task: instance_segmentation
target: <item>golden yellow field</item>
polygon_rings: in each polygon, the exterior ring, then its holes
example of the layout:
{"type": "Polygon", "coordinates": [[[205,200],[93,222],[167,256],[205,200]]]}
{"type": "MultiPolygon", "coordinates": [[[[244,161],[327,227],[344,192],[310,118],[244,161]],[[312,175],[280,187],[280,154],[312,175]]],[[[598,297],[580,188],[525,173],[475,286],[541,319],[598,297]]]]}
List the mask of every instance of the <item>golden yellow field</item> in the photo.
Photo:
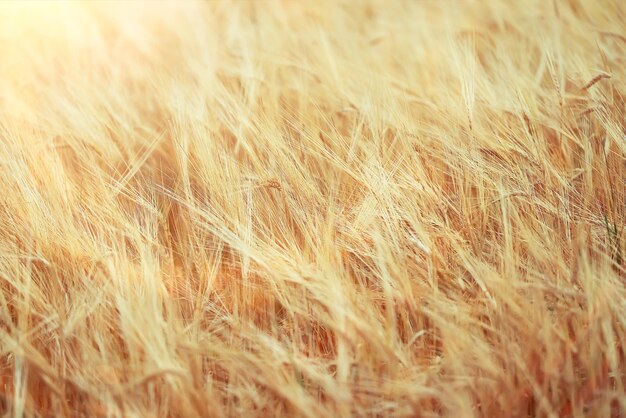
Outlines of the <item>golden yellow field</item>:
{"type": "Polygon", "coordinates": [[[0,416],[13,417],[626,417],[626,0],[268,0],[182,1],[174,2],[0,2],[0,416]]]}

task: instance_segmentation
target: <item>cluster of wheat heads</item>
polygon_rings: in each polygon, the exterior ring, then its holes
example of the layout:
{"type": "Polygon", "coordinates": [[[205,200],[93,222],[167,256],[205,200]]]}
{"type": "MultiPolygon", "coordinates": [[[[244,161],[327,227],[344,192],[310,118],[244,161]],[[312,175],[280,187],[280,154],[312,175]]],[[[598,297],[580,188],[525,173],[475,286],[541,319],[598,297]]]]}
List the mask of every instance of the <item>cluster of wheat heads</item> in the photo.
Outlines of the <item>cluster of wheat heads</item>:
{"type": "Polygon", "coordinates": [[[187,2],[39,3],[0,3],[0,409],[6,417],[230,417],[448,416],[453,417],[618,417],[626,415],[625,157],[626,153],[626,2],[619,0],[232,1],[187,2]]]}

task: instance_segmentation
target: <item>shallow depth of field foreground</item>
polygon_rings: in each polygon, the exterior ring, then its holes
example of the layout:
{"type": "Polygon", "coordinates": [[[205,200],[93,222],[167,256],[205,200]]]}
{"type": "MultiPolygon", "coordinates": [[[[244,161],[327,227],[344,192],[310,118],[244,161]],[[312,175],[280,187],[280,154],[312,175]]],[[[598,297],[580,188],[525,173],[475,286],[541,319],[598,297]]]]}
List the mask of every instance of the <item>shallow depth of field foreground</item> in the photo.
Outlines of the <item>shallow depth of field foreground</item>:
{"type": "Polygon", "coordinates": [[[219,1],[189,2],[4,2],[0,4],[0,415],[11,417],[618,417],[626,417],[626,7],[622,0],[219,1]]]}

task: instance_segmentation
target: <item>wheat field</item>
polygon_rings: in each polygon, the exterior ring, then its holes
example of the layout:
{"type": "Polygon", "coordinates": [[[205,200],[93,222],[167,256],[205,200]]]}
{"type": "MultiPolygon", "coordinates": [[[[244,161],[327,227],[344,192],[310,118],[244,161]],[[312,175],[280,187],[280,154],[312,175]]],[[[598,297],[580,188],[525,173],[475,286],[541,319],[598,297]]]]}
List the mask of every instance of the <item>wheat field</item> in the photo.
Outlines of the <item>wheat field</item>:
{"type": "Polygon", "coordinates": [[[622,0],[439,0],[191,1],[170,2],[0,2],[0,413],[9,417],[626,417],[626,3],[622,0]]]}

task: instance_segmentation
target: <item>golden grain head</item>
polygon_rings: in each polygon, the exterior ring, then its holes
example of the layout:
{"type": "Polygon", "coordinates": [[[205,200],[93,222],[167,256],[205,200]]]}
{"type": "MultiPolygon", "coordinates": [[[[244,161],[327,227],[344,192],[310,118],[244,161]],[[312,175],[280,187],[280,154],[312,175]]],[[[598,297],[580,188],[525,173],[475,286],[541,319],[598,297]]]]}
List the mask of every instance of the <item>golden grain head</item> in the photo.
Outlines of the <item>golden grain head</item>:
{"type": "Polygon", "coordinates": [[[7,417],[572,417],[626,417],[626,2],[618,0],[467,0],[188,1],[172,2],[0,2],[0,415],[7,417]]]}

